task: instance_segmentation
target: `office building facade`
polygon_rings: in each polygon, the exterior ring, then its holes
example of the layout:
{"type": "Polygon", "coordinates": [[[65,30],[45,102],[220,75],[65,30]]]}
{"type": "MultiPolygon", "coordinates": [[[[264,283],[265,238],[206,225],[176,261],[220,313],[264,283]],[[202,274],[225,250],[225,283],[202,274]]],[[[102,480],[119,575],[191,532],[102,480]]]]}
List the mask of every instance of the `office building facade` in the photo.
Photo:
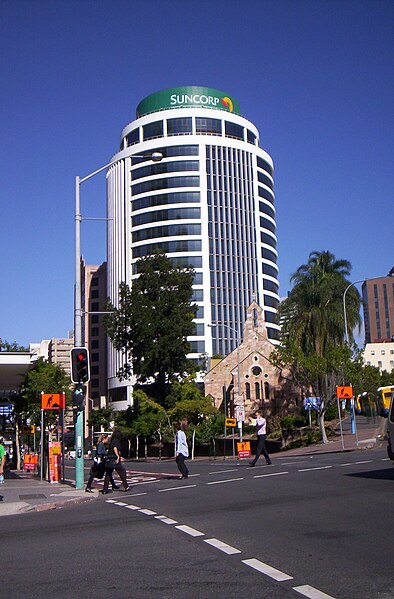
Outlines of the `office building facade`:
{"type": "MultiPolygon", "coordinates": [[[[232,96],[211,88],[199,87],[181,87],[162,91],[148,96],[137,106],[137,118],[125,127],[121,134],[120,151],[111,158],[114,163],[107,172],[108,234],[107,238],[108,294],[116,305],[120,281],[126,281],[129,285],[138,274],[138,259],[158,250],[163,252],[178,265],[191,265],[195,270],[193,301],[198,305],[195,335],[189,338],[191,345],[191,358],[200,359],[201,355],[228,354],[241,342],[248,308],[253,300],[262,307],[267,327],[268,338],[275,343],[278,338],[277,307],[279,302],[273,161],[269,154],[260,147],[260,137],[256,126],[241,115],[239,104],[232,96]],[[152,162],[152,155],[155,151],[163,154],[161,162],[152,162]]],[[[122,362],[119,354],[110,351],[108,366],[109,395],[113,402],[128,399],[130,382],[120,382],[115,375],[122,362]]]]}
{"type": "Polygon", "coordinates": [[[385,341],[390,341],[394,339],[394,266],[386,277],[382,277],[365,280],[362,286],[362,294],[364,313],[365,343],[375,343],[385,341]]]}

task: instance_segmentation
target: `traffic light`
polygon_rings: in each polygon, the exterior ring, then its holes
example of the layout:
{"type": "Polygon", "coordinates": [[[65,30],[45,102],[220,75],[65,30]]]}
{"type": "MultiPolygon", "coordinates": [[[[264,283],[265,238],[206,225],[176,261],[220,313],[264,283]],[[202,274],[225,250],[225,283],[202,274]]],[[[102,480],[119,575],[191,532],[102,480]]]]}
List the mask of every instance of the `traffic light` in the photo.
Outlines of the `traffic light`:
{"type": "Polygon", "coordinates": [[[87,383],[90,379],[89,357],[89,353],[87,348],[83,347],[71,348],[71,378],[72,382],[77,383],[87,383]]]}

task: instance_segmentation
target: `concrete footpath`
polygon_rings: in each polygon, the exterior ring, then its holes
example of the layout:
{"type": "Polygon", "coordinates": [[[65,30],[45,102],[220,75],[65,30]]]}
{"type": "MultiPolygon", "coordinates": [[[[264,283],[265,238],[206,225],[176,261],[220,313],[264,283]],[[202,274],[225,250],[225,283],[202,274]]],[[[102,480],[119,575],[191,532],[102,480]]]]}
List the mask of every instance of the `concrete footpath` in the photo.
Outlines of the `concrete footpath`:
{"type": "MultiPolygon", "coordinates": [[[[67,480],[62,483],[56,483],[52,484],[47,481],[42,481],[35,475],[23,472],[7,471],[4,485],[0,485],[0,516],[12,515],[29,512],[60,508],[69,505],[96,500],[100,496],[97,489],[91,494],[87,494],[84,490],[75,490],[73,481],[67,480]]],[[[381,446],[384,442],[387,420],[382,418],[368,419],[364,417],[356,417],[357,436],[350,431],[350,418],[344,419],[341,436],[339,425],[336,429],[336,436],[330,438],[327,444],[316,444],[284,451],[272,455],[274,462],[276,457],[309,455],[366,450],[381,446]]],[[[199,463],[204,460],[208,461],[208,458],[198,458],[199,463]]],[[[125,462],[126,470],[131,462],[125,462]]],[[[133,461],[133,470],[137,463],[133,461]]]]}

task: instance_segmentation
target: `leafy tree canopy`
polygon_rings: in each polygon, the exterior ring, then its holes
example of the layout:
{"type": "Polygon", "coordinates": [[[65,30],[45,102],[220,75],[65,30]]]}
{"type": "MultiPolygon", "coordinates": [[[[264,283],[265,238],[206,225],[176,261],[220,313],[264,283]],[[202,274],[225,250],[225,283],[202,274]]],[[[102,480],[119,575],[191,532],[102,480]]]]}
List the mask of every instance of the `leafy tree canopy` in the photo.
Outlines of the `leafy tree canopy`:
{"type": "Polygon", "coordinates": [[[194,364],[185,357],[190,350],[190,345],[185,338],[194,332],[194,323],[197,307],[191,304],[194,272],[192,268],[179,267],[163,254],[156,254],[140,259],[137,263],[138,277],[133,280],[131,287],[124,283],[120,284],[118,305],[114,306],[109,300],[105,309],[112,313],[105,318],[106,330],[116,350],[123,352],[125,363],[118,373],[120,378],[128,378],[134,373],[138,383],[143,384],[154,380],[156,390],[150,389],[162,404],[165,397],[167,386],[173,381],[194,370],[194,364]]]}
{"type": "Polygon", "coordinates": [[[0,337],[0,352],[25,352],[29,351],[29,349],[21,345],[20,345],[16,342],[15,341],[11,343],[6,340],[2,340],[0,337]]]}
{"type": "Polygon", "coordinates": [[[66,400],[70,401],[71,393],[71,379],[61,366],[46,361],[40,357],[35,363],[32,369],[27,372],[21,390],[21,405],[23,410],[28,414],[39,413],[41,406],[41,392],[48,393],[66,393],[66,400]]]}

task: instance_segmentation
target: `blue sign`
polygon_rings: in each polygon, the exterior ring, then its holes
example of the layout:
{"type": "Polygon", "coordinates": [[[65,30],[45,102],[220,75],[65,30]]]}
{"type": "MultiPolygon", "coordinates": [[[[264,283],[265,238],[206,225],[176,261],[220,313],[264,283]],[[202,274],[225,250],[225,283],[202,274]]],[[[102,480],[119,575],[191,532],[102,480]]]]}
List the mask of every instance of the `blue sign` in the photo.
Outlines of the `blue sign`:
{"type": "Polygon", "coordinates": [[[321,398],[319,397],[310,397],[304,399],[304,409],[307,410],[317,410],[320,408],[321,402],[321,398]]]}
{"type": "Polygon", "coordinates": [[[12,404],[2,404],[4,405],[0,405],[0,415],[4,416],[8,416],[12,414],[14,410],[14,405],[12,404]]]}

